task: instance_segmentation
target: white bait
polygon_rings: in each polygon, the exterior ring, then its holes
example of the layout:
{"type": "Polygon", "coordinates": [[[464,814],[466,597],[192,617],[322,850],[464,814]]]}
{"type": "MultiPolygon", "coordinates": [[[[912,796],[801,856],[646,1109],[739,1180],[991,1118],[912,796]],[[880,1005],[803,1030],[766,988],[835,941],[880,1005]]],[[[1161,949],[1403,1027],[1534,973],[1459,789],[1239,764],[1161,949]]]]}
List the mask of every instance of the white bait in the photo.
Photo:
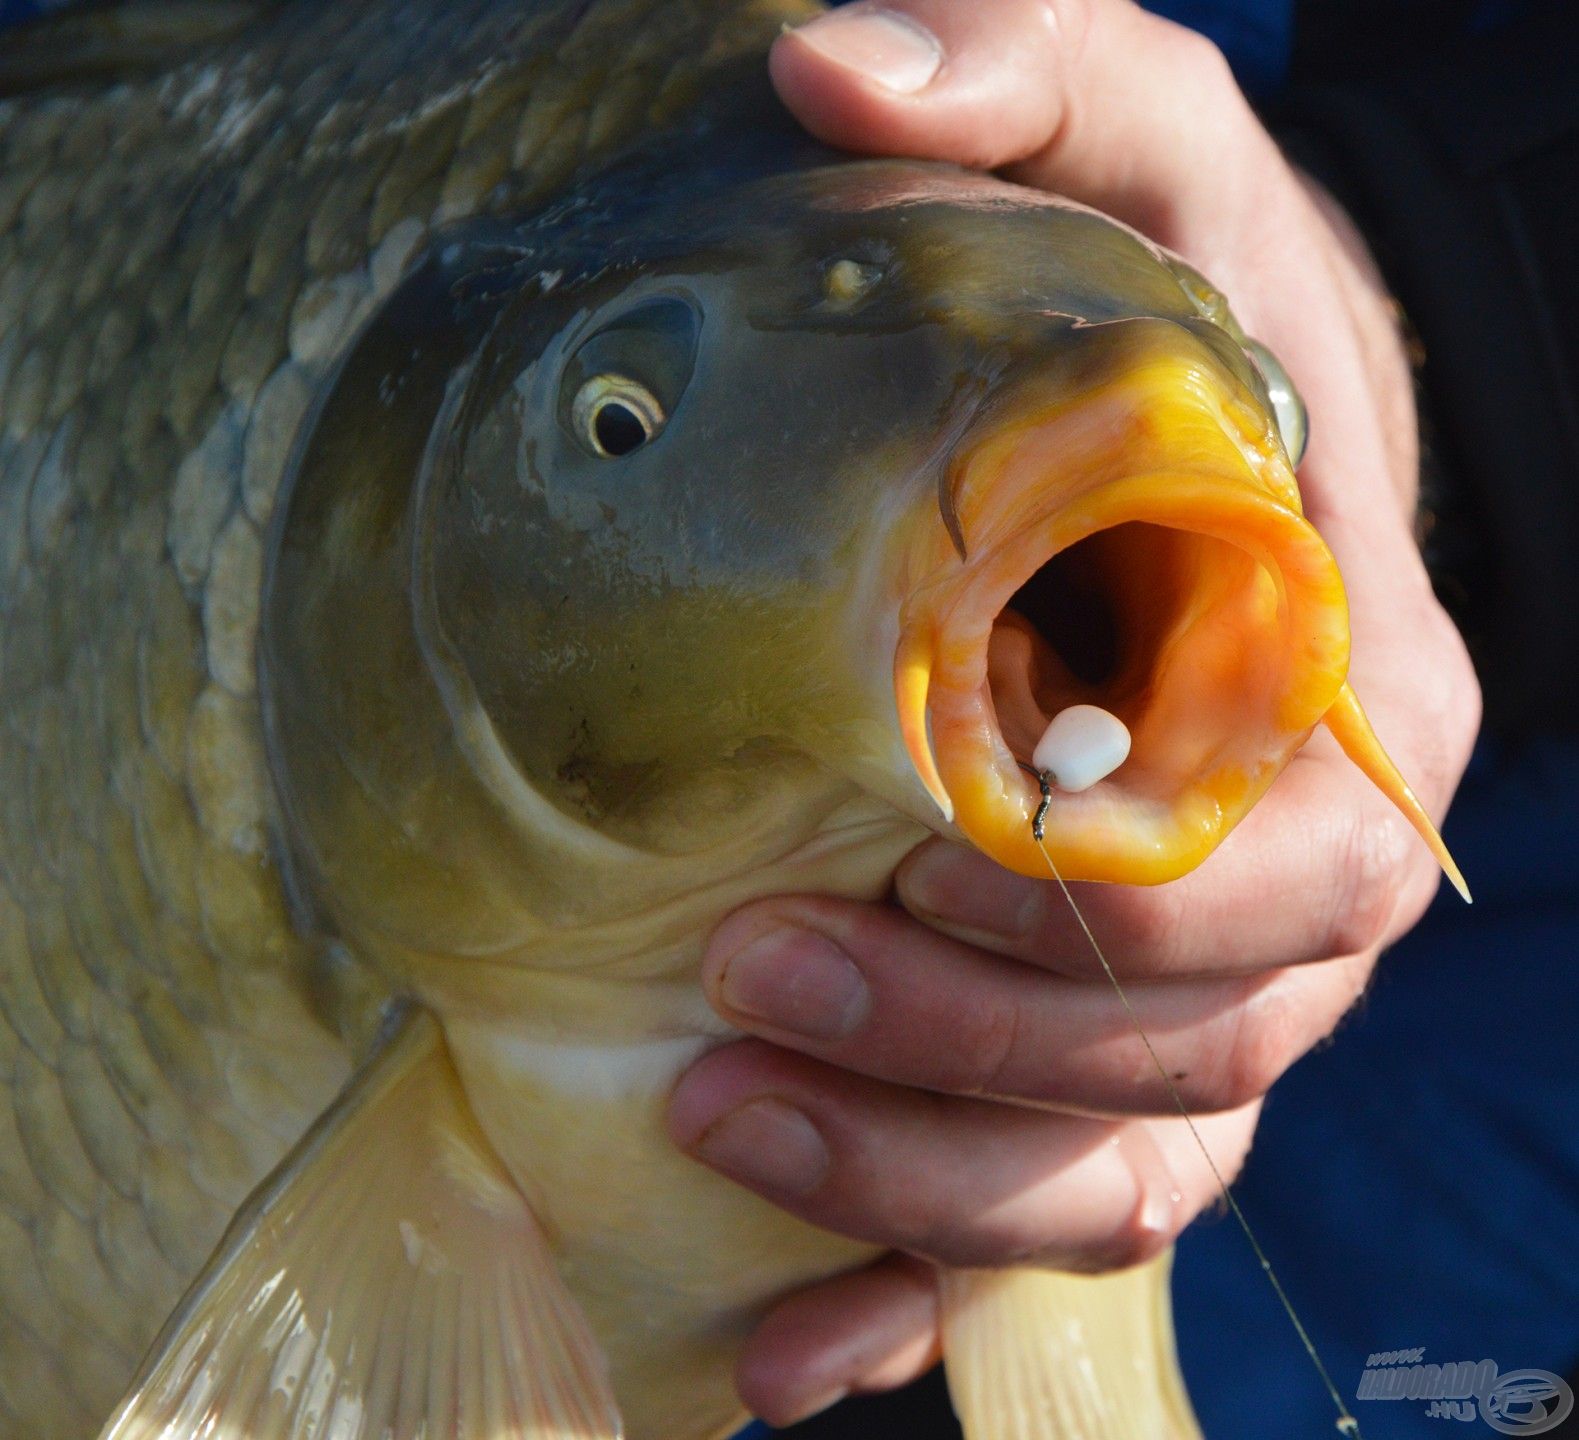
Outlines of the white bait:
{"type": "Polygon", "coordinates": [[[1125,724],[1115,715],[1099,707],[1087,704],[1077,704],[1061,711],[1051,720],[1034,750],[1032,764],[1037,771],[1047,775],[1059,789],[1071,792],[1083,791],[1115,771],[1130,754],[1131,736],[1125,724]]]}

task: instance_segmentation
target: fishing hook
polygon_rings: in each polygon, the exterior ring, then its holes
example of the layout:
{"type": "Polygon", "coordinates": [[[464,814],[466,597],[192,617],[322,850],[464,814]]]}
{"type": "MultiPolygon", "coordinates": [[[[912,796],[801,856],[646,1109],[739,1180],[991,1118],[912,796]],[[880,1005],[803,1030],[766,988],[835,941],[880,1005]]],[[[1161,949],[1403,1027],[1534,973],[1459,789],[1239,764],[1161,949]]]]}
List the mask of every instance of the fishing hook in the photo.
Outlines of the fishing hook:
{"type": "Polygon", "coordinates": [[[1046,772],[1037,770],[1031,765],[1023,761],[1016,760],[1017,765],[1036,779],[1041,793],[1041,799],[1032,821],[1032,834],[1039,843],[1044,839],[1044,829],[1045,819],[1050,807],[1052,796],[1052,788],[1046,772]]]}

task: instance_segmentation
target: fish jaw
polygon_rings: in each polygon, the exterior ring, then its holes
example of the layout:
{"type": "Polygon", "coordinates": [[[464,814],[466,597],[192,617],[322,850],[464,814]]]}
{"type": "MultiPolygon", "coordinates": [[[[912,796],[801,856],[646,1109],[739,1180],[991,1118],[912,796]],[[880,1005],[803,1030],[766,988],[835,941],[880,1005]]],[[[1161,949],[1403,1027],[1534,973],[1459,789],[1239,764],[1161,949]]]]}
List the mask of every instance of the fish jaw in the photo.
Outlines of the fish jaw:
{"type": "Polygon", "coordinates": [[[1140,320],[1117,338],[1117,361],[1083,389],[1022,383],[988,413],[955,454],[945,482],[964,556],[940,519],[919,538],[912,555],[895,663],[895,691],[902,736],[921,782],[968,839],[1009,869],[1045,877],[1048,863],[1030,829],[1041,791],[1025,763],[1051,716],[1075,702],[1100,705],[1123,720],[1134,736],[1133,752],[1114,774],[1079,794],[1055,793],[1046,828],[1046,853],[1067,878],[1135,883],[1167,882],[1197,866],[1247,812],[1344,693],[1350,653],[1344,585],[1331,552],[1301,512],[1297,485],[1269,418],[1199,341],[1167,322],[1140,320]],[[1112,632],[1103,655],[1079,654],[1090,638],[1069,625],[1084,605],[1112,632]]]}

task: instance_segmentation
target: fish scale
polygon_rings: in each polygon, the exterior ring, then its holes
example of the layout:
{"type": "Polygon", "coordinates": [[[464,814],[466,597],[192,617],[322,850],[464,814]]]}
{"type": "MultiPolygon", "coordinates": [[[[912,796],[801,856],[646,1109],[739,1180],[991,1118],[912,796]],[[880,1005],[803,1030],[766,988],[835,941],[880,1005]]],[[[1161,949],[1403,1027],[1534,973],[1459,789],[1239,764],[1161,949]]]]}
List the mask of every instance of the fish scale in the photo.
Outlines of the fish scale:
{"type": "Polygon", "coordinates": [[[618,146],[798,8],[766,5],[747,17],[696,4],[609,0],[596,4],[296,5],[238,45],[199,52],[166,75],[0,102],[0,1087],[0,1434],[27,1440],[82,1440],[93,1433],[239,1204],[342,1085],[353,1048],[318,976],[319,950],[294,932],[273,855],[256,696],[254,644],[265,529],[296,425],[343,346],[436,224],[519,203],[558,186],[590,155],[618,146]]]}

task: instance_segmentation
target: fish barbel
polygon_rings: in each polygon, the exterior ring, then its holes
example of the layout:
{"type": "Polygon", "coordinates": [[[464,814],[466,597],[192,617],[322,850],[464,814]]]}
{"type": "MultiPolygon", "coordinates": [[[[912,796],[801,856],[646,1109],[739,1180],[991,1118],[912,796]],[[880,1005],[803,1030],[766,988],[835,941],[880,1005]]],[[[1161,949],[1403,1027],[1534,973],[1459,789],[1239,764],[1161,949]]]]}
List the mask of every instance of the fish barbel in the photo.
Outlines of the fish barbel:
{"type": "MultiPolygon", "coordinates": [[[[966,838],[1009,867],[1045,874],[1030,825],[1039,790],[1019,765],[1064,708],[1101,706],[1134,737],[1116,772],[1052,803],[1047,848],[1069,878],[1161,882],[1202,861],[1321,722],[1445,852],[1345,686],[1349,632],[1340,576],[1298,503],[1298,412],[1280,372],[1195,271],[1091,211],[943,166],[843,160],[799,137],[768,97],[761,56],[802,0],[304,0],[280,5],[153,4],[7,36],[0,97],[0,1436],[7,1440],[574,1436],[704,1440],[739,1421],[730,1370],[741,1340],[774,1297],[877,1253],[798,1221],[681,1156],[663,1136],[663,1101],[680,1070],[727,1035],[696,979],[705,934],[738,903],[785,890],[878,898],[901,857],[930,831],[966,838]]],[[[971,1440],[1191,1436],[1158,1263],[1111,1277],[951,1274],[943,1287],[947,1361],[971,1440]]]]}

